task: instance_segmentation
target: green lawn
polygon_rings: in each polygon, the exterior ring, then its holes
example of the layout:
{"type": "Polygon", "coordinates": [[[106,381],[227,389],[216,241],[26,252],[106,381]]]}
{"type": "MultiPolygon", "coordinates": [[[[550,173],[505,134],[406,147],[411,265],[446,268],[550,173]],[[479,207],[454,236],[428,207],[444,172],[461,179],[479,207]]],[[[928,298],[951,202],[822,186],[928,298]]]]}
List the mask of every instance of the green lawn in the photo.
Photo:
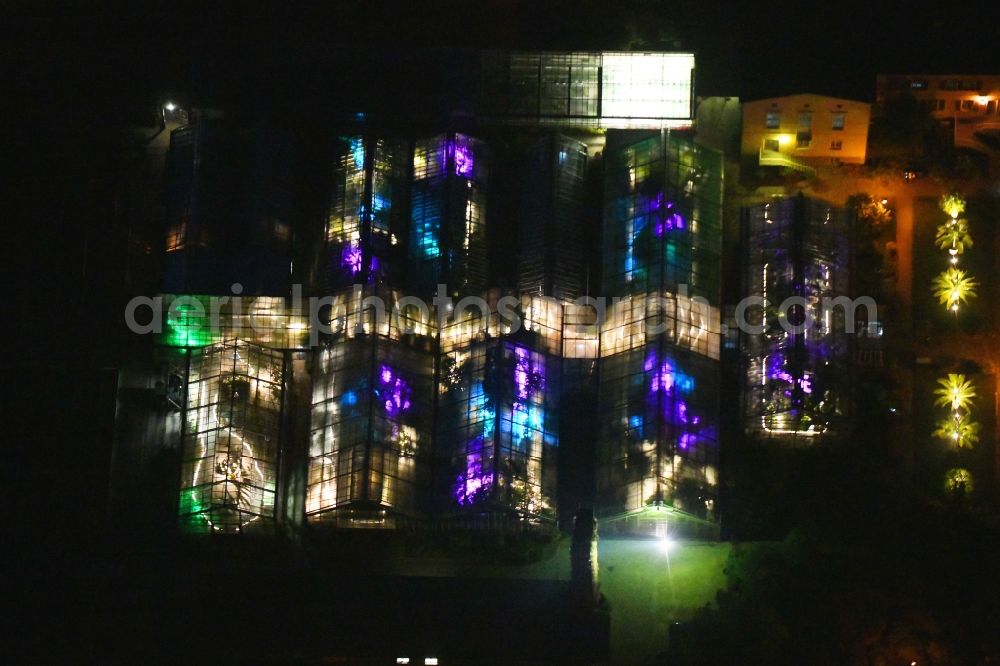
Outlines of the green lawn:
{"type": "Polygon", "coordinates": [[[730,544],[713,542],[678,542],[667,556],[658,540],[603,539],[599,543],[600,586],[611,607],[612,654],[614,663],[644,663],[666,649],[670,623],[687,619],[698,609],[713,602],[717,592],[726,585],[724,570],[731,548],[730,544]]]}
{"type": "MultiPolygon", "coordinates": [[[[666,649],[670,624],[688,618],[699,609],[714,602],[716,593],[726,585],[724,569],[731,550],[729,543],[689,541],[678,541],[667,556],[660,541],[652,539],[606,539],[599,539],[598,551],[600,588],[611,608],[611,649],[613,662],[617,664],[646,663],[666,649]]],[[[531,564],[517,565],[468,560],[464,558],[428,557],[405,558],[397,562],[396,574],[412,576],[451,576],[551,580],[569,580],[570,538],[562,537],[551,555],[531,564]]]]}

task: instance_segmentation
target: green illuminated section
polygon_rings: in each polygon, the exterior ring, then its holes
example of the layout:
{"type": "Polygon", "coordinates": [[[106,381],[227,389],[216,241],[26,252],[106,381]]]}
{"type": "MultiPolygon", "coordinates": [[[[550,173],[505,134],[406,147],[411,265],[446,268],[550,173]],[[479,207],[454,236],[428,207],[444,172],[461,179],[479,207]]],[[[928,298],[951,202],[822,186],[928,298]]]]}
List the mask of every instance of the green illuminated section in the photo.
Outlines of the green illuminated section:
{"type": "Polygon", "coordinates": [[[183,347],[199,347],[217,343],[221,338],[220,332],[212,330],[209,319],[207,297],[199,296],[182,295],[173,299],[166,309],[165,324],[160,342],[166,346],[183,347]]]}
{"type": "Polygon", "coordinates": [[[185,489],[181,491],[180,500],[181,528],[185,531],[191,533],[210,533],[211,523],[208,514],[210,507],[205,504],[199,496],[199,489],[185,489]]]}

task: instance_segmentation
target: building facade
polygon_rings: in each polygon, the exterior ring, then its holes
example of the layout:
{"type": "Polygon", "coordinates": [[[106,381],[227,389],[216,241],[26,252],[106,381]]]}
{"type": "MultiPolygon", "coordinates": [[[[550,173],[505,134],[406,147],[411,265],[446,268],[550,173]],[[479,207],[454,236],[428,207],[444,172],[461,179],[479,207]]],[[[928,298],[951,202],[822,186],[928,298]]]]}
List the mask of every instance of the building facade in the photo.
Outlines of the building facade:
{"type": "MultiPolygon", "coordinates": [[[[313,207],[296,200],[293,171],[259,158],[252,177],[234,176],[224,160],[198,160],[216,135],[211,122],[175,130],[176,154],[167,197],[171,211],[187,200],[207,206],[201,183],[242,182],[237,191],[258,192],[247,219],[219,203],[210,209],[227,219],[227,243],[211,245],[237,265],[216,282],[167,279],[161,305],[164,325],[139,384],[163,387],[165,411],[160,414],[122,413],[157,437],[129,434],[118,446],[176,450],[180,477],[175,515],[186,532],[215,533],[337,528],[395,528],[435,522],[487,527],[556,525],[586,503],[624,529],[647,529],[646,509],[710,524],[714,516],[718,447],[718,387],[722,156],[670,127],[691,126],[690,54],[489,54],[482,67],[506,67],[503,90],[484,91],[491,104],[476,123],[341,123],[331,142],[326,200],[313,207]],[[257,266],[270,277],[272,255],[240,236],[273,238],[282,220],[298,219],[302,240],[311,238],[302,209],[325,210],[315,247],[297,251],[319,257],[311,281],[295,290],[267,278],[241,296],[228,281],[257,266]],[[602,233],[585,231],[587,202],[603,201],[603,247],[590,247],[602,233]],[[559,493],[563,475],[574,490],[572,502],[559,493]],[[574,299],[605,295],[608,305],[574,299]],[[569,448],[573,465],[561,464],[562,448],[569,448]],[[432,302],[440,287],[452,303],[432,302]],[[587,180],[594,163],[604,177],[587,180]],[[483,305],[459,301],[466,296],[481,297],[483,305]]],[[[167,252],[184,252],[208,213],[198,213],[167,252]]],[[[253,154],[295,156],[270,147],[253,154]]]]}
{"type": "Polygon", "coordinates": [[[950,129],[955,146],[986,152],[1000,151],[1000,75],[903,75],[881,74],[876,78],[876,104],[882,106],[892,98],[907,95],[912,96],[939,121],[950,129]]]}
{"type": "Polygon", "coordinates": [[[292,136],[266,118],[252,120],[228,117],[221,111],[198,109],[191,114],[191,123],[172,130],[166,168],[163,207],[166,228],[163,285],[167,291],[189,293],[225,293],[237,281],[247,293],[266,294],[286,293],[291,285],[293,224],[298,217],[297,172],[300,163],[292,136]]]}
{"type": "Polygon", "coordinates": [[[663,529],[669,512],[698,521],[713,518],[716,498],[718,447],[719,316],[722,195],[722,155],[665,131],[637,141],[624,134],[608,145],[604,229],[604,293],[621,296],[601,330],[597,417],[601,425],[597,464],[599,514],[623,530],[646,529],[650,510],[664,517],[652,523],[653,529],[663,529]]]}
{"type": "Polygon", "coordinates": [[[773,166],[808,169],[823,164],[864,164],[867,151],[867,140],[871,114],[871,104],[813,94],[798,94],[743,103],[741,154],[744,160],[752,160],[762,166],[773,166]]]}
{"type": "Polygon", "coordinates": [[[747,325],[740,330],[744,377],[743,398],[746,431],[761,437],[810,440],[836,428],[845,417],[852,333],[845,329],[846,306],[834,306],[832,299],[849,294],[848,213],[827,203],[801,196],[756,205],[743,211],[742,240],[744,248],[743,293],[756,301],[743,314],[747,325]]]}

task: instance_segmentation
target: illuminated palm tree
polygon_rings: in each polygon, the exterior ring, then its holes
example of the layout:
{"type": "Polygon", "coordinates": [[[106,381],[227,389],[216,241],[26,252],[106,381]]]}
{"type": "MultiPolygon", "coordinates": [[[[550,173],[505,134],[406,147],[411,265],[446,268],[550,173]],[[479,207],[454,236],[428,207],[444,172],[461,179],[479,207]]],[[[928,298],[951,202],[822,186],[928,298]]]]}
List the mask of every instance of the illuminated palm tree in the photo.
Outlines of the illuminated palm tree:
{"type": "Polygon", "coordinates": [[[940,303],[944,304],[950,311],[957,312],[960,303],[964,303],[970,298],[975,297],[978,284],[962,270],[951,267],[936,277],[933,283],[934,292],[940,303]]]}
{"type": "Polygon", "coordinates": [[[939,202],[940,208],[954,220],[965,210],[966,203],[964,198],[959,193],[953,193],[942,196],[939,202]]]}
{"type": "Polygon", "coordinates": [[[936,399],[935,404],[939,406],[948,406],[954,413],[960,410],[969,411],[972,399],[976,397],[975,385],[962,374],[956,374],[950,373],[947,377],[938,379],[939,388],[935,390],[936,399]]]}
{"type": "Polygon", "coordinates": [[[971,476],[967,470],[960,468],[955,468],[946,472],[945,486],[948,491],[957,494],[964,494],[972,491],[972,480],[971,476]]]}
{"type": "Polygon", "coordinates": [[[970,448],[979,441],[980,424],[971,420],[967,415],[960,415],[956,414],[954,418],[948,418],[940,421],[933,435],[949,442],[959,448],[970,448]]]}
{"type": "Polygon", "coordinates": [[[945,250],[955,250],[950,254],[955,255],[962,254],[965,248],[973,246],[973,242],[968,232],[968,225],[966,219],[954,219],[938,227],[935,238],[935,242],[940,249],[945,250]]]}

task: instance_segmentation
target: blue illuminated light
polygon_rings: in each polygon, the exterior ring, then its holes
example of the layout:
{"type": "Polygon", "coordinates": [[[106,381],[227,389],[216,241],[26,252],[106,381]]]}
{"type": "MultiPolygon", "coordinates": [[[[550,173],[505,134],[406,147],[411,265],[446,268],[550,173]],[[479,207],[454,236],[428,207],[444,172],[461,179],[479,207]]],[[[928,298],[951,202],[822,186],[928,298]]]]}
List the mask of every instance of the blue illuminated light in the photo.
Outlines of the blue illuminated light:
{"type": "Polygon", "coordinates": [[[350,148],[354,164],[356,169],[360,170],[364,168],[365,156],[365,152],[364,141],[362,137],[355,137],[351,139],[350,148]]]}

